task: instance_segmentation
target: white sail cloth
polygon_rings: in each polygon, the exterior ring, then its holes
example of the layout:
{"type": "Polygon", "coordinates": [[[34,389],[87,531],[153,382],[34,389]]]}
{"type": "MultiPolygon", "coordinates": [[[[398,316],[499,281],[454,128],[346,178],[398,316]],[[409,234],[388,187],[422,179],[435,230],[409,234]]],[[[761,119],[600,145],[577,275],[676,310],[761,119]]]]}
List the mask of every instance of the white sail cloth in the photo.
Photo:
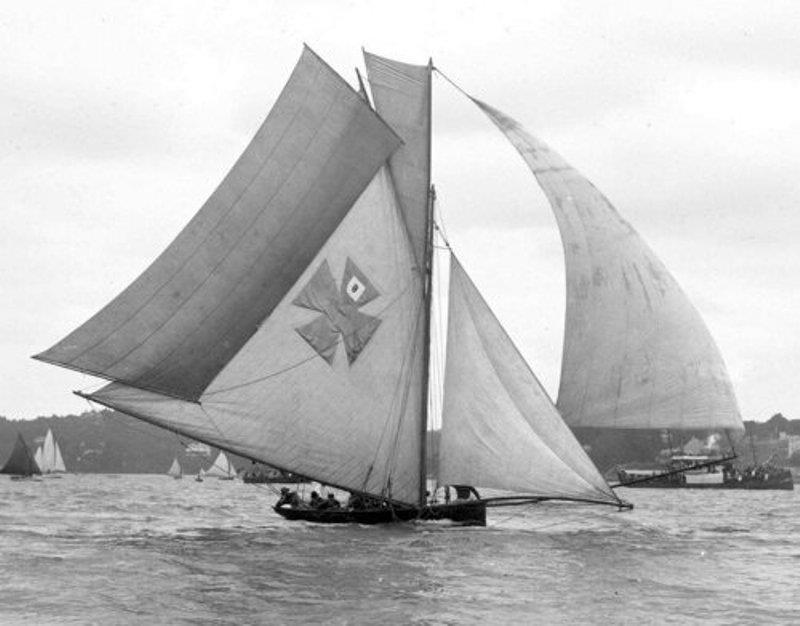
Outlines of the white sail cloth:
{"type": "Polygon", "coordinates": [[[404,142],[390,157],[389,166],[395,188],[418,262],[422,263],[426,242],[431,150],[430,140],[431,124],[431,65],[413,65],[381,57],[364,51],[364,58],[371,90],[376,110],[404,142]]]}
{"type": "Polygon", "coordinates": [[[62,473],[66,471],[60,449],[54,437],[51,429],[48,429],[45,439],[41,448],[37,450],[37,456],[36,460],[42,473],[44,474],[51,473],[62,473]],[[38,453],[41,449],[41,454],[38,453]]]}
{"type": "Polygon", "coordinates": [[[272,313],[205,391],[197,404],[117,383],[110,384],[89,397],[100,403],[239,454],[340,487],[386,495],[403,502],[416,503],[419,480],[420,429],[419,388],[413,389],[410,381],[419,379],[417,352],[423,323],[421,279],[386,168],[381,170],[339,226],[272,313]]]}
{"type": "Polygon", "coordinates": [[[467,484],[547,497],[612,502],[619,501],[561,418],[543,388],[455,257],[451,255],[447,346],[441,440],[439,482],[447,484],[467,484]]]}
{"type": "Polygon", "coordinates": [[[236,471],[227,456],[224,452],[220,452],[214,462],[208,470],[205,470],[204,475],[209,477],[224,478],[232,478],[236,476],[236,471]]]}
{"type": "Polygon", "coordinates": [[[175,458],[172,464],[168,470],[167,474],[172,477],[178,477],[182,475],[182,469],[180,464],[177,458],[175,458]]]}
{"type": "Polygon", "coordinates": [[[130,286],[82,326],[36,358],[167,395],[194,401],[246,342],[294,284],[393,150],[401,144],[400,140],[343,79],[306,47],[286,86],[253,140],[209,199],[165,251],[130,286]]]}
{"type": "Polygon", "coordinates": [[[743,429],[743,424],[724,362],[703,320],[668,271],[633,228],[617,212],[607,199],[587,180],[546,145],[525,131],[515,120],[484,103],[473,99],[519,151],[547,196],[556,217],[564,247],[567,283],[567,301],[562,371],[557,405],[567,423],[574,427],[709,429],[743,429]]]}

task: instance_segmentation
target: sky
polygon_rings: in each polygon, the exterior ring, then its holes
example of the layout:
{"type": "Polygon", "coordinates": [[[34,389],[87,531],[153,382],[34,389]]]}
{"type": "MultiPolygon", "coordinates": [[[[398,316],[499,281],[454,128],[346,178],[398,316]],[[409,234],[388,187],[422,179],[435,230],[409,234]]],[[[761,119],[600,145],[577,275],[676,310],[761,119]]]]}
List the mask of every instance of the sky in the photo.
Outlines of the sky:
{"type": "MultiPolygon", "coordinates": [[[[0,2],[0,215],[0,415],[15,419],[80,412],[89,406],[70,392],[100,386],[97,379],[31,360],[91,316],[133,280],[178,233],[232,165],[265,117],[306,43],[353,84],[362,49],[420,65],[429,59],[472,94],[513,116],[596,184],[662,259],[701,313],[722,350],[745,419],[765,420],[777,412],[800,419],[800,248],[800,39],[796,31],[800,10],[797,2],[475,2],[471,1],[337,2],[192,2],[0,2]]],[[[441,79],[434,79],[434,175],[442,221],[461,262],[553,397],[557,392],[564,317],[563,253],[553,215],[523,162],[485,116],[441,79]]]]}

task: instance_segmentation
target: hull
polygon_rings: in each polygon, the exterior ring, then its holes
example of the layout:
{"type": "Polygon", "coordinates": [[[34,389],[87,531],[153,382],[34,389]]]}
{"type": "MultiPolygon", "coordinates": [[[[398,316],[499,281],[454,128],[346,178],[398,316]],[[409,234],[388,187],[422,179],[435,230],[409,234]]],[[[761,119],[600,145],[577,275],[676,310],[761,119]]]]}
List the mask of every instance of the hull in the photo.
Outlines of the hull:
{"type": "Polygon", "coordinates": [[[315,509],[303,507],[279,506],[274,507],[275,512],[288,520],[330,524],[362,524],[369,525],[405,522],[416,520],[449,520],[462,525],[486,526],[486,503],[481,501],[426,506],[421,509],[417,507],[391,508],[385,507],[374,509],[357,510],[347,509],[315,509]]]}
{"type": "Polygon", "coordinates": [[[247,484],[294,484],[309,483],[309,479],[289,476],[268,476],[250,475],[246,474],[242,476],[242,481],[247,484]]]}
{"type": "Polygon", "coordinates": [[[619,471],[618,475],[621,486],[626,486],[630,488],[657,488],[680,489],[727,489],[750,490],[794,490],[794,484],[791,474],[787,471],[764,477],[726,477],[722,480],[713,482],[693,481],[691,475],[678,474],[628,485],[624,485],[632,478],[623,471],[619,471]]]}

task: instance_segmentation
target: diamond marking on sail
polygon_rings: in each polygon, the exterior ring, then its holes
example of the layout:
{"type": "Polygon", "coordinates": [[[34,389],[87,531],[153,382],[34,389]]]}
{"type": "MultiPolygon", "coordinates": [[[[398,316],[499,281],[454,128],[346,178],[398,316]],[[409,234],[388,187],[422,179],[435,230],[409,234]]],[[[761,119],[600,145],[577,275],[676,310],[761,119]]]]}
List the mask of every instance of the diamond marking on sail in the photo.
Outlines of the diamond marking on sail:
{"type": "Polygon", "coordinates": [[[379,318],[362,313],[359,309],[379,296],[378,292],[364,274],[358,268],[352,260],[348,257],[341,287],[338,292],[327,260],[323,262],[312,278],[293,302],[297,306],[321,312],[323,315],[302,326],[295,329],[328,364],[332,364],[339,338],[344,345],[349,364],[353,363],[364,348],[380,324],[379,318]]]}

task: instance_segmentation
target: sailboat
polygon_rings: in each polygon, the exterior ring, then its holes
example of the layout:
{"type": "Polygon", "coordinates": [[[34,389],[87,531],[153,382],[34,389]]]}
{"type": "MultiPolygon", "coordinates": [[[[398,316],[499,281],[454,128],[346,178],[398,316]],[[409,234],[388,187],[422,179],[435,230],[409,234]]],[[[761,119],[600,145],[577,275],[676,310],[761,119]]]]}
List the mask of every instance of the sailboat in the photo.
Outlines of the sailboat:
{"type": "Polygon", "coordinates": [[[52,433],[52,429],[48,429],[45,439],[41,447],[37,449],[37,458],[41,449],[41,454],[37,461],[41,470],[42,474],[55,478],[66,472],[66,470],[60,448],[52,433]]]}
{"type": "Polygon", "coordinates": [[[214,477],[223,480],[232,480],[236,478],[237,474],[236,470],[229,460],[226,454],[221,450],[216,459],[213,463],[210,468],[204,471],[204,477],[214,477]]]}
{"type": "Polygon", "coordinates": [[[10,474],[12,479],[29,478],[41,474],[41,472],[24,439],[20,433],[18,433],[16,441],[9,458],[0,470],[0,474],[10,474]]]}
{"type": "Polygon", "coordinates": [[[183,472],[181,466],[176,456],[167,472],[167,476],[168,475],[175,479],[181,479],[183,476],[183,472]]]}
{"type": "Polygon", "coordinates": [[[715,423],[738,429],[741,420],[723,362],[702,320],[662,264],[598,190],[560,157],[502,112],[470,96],[518,149],[551,202],[564,242],[567,273],[567,319],[559,400],[554,404],[451,249],[449,258],[448,323],[436,484],[454,487],[456,498],[442,502],[429,495],[426,445],[429,428],[432,288],[435,196],[431,182],[431,120],[433,64],[411,65],[364,52],[368,78],[355,90],[306,45],[291,76],[260,129],[218,188],[165,251],[124,291],[78,329],[35,358],[112,381],[84,398],[229,452],[351,492],[369,507],[318,510],[279,501],[274,510],[288,519],[372,523],[423,518],[485,524],[487,507],[559,500],[631,507],[609,487],[567,425],[646,428],[715,423]],[[500,490],[509,494],[482,498],[477,489],[500,490]]]}

